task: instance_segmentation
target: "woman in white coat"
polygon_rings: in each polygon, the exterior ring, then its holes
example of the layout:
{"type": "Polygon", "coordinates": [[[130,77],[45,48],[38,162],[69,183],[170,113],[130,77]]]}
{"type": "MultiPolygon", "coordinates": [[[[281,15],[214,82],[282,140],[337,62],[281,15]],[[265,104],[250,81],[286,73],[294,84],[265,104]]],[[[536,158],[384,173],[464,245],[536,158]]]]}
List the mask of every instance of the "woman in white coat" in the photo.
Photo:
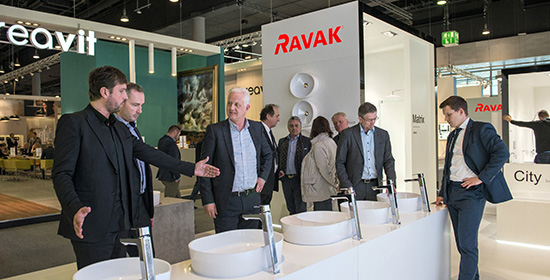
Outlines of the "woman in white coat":
{"type": "Polygon", "coordinates": [[[335,165],[337,145],[332,138],[332,132],[328,120],[320,115],[313,122],[310,137],[312,146],[310,151],[306,156],[302,162],[301,179],[302,198],[304,202],[314,202],[314,211],[325,210],[332,211],[331,196],[337,194],[338,187],[339,183],[337,177],[335,165]]]}

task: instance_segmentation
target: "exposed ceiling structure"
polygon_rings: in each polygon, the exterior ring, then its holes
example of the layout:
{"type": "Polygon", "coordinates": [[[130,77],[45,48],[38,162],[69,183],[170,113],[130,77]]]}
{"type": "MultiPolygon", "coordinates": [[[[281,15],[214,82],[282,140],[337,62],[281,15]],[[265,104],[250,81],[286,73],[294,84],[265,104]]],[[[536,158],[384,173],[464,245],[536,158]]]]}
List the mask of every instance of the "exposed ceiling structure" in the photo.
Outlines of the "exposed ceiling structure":
{"type": "MultiPolygon", "coordinates": [[[[229,48],[226,62],[233,62],[243,60],[251,54],[261,54],[261,25],[348,2],[351,0],[191,0],[181,0],[175,3],[167,0],[12,0],[0,0],[0,4],[78,18],[188,39],[192,39],[193,17],[205,17],[205,43],[215,43],[229,48]],[[244,40],[247,35],[249,44],[245,47],[237,40],[244,40]],[[120,22],[123,12],[127,15],[129,22],[120,22]]],[[[386,0],[360,0],[372,8],[388,15],[434,38],[439,47],[441,43],[441,32],[447,30],[457,30],[460,34],[460,43],[464,43],[513,36],[524,33],[550,31],[550,1],[534,0],[449,0],[446,5],[438,5],[436,0],[427,1],[423,0],[398,1],[386,0]],[[481,35],[485,25],[492,31],[489,35],[481,35]]],[[[22,67],[37,61],[34,57],[35,48],[14,46],[6,43],[5,28],[0,34],[0,70],[4,69],[6,73],[17,68],[11,64],[18,59],[22,67]]],[[[41,73],[42,84],[48,84],[49,88],[42,88],[42,95],[59,95],[59,68],[51,67],[41,73]]],[[[19,81],[15,88],[18,93],[31,94],[31,77],[19,81]]],[[[0,88],[0,93],[10,92],[14,88],[12,84],[4,84],[0,88]]],[[[41,59],[57,52],[56,51],[38,50],[41,59]]]]}

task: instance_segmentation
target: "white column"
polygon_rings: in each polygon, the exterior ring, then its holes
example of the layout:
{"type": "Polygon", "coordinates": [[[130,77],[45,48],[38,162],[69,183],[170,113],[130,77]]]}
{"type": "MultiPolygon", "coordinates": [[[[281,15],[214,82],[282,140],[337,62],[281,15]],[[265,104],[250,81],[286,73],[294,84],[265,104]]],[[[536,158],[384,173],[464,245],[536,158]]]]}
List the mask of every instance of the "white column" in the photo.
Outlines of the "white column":
{"type": "Polygon", "coordinates": [[[171,75],[175,77],[176,75],[177,77],[177,54],[176,47],[172,47],[171,52],[171,56],[172,68],[171,75]]]}
{"type": "Polygon", "coordinates": [[[148,51],[149,73],[152,74],[154,73],[154,45],[153,43],[149,43],[148,46],[148,51]]]}
{"type": "Polygon", "coordinates": [[[136,83],[135,63],[135,40],[130,40],[129,43],[129,76],[130,82],[135,83],[136,83]]]}

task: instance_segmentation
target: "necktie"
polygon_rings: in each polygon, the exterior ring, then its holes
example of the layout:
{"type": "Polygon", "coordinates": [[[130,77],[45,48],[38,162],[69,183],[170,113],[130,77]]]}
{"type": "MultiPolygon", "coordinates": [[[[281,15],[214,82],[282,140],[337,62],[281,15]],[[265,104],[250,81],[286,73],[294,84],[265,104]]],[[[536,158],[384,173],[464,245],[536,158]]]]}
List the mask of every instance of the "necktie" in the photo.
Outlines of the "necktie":
{"type": "Polygon", "coordinates": [[[448,152],[449,156],[453,157],[452,156],[454,147],[459,134],[462,129],[463,128],[459,128],[461,127],[457,128],[453,131],[449,140],[450,140],[450,143],[448,152]]]}
{"type": "MultiPolygon", "coordinates": [[[[274,136],[272,130],[270,130],[269,133],[272,143],[275,148],[275,151],[277,150],[277,144],[274,136]]],[[[275,156],[274,160],[277,165],[279,160],[278,157],[278,152],[274,152],[276,153],[274,154],[275,156]]]]}

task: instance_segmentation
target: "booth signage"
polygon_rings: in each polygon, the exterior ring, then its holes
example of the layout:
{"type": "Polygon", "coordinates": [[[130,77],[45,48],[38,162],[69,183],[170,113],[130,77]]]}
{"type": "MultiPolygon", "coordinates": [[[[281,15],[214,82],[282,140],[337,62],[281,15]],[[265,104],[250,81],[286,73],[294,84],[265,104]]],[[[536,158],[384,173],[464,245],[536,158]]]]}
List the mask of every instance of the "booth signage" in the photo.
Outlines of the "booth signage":
{"type": "Polygon", "coordinates": [[[459,44],[459,34],[457,31],[453,30],[454,31],[447,31],[442,33],[442,45],[445,47],[458,46],[459,44]]]}
{"type": "Polygon", "coordinates": [[[425,119],[423,115],[412,114],[412,121],[413,123],[417,123],[420,124],[425,123],[425,119]]]}
{"type": "Polygon", "coordinates": [[[496,111],[501,111],[502,109],[502,105],[500,104],[489,105],[485,105],[481,103],[478,103],[475,109],[475,112],[496,111]]]}
{"type": "Polygon", "coordinates": [[[278,40],[283,42],[277,43],[274,55],[278,55],[281,49],[283,53],[292,52],[295,50],[299,51],[303,49],[315,48],[319,45],[330,45],[334,43],[341,43],[342,41],[338,34],[338,33],[343,26],[338,26],[334,28],[329,28],[328,31],[319,30],[315,32],[311,32],[308,34],[301,34],[300,36],[294,35],[291,40],[290,35],[283,33],[278,36],[278,40]]]}
{"type": "MultiPolygon", "coordinates": [[[[97,41],[94,31],[88,31],[87,37],[83,29],[78,30],[78,34],[68,34],[66,37],[62,32],[56,31],[52,33],[44,28],[36,28],[30,32],[22,25],[14,24],[8,28],[6,36],[11,43],[18,46],[24,46],[30,42],[35,48],[42,49],[54,49],[53,42],[53,37],[55,36],[59,45],[64,52],[68,52],[75,39],[77,40],[77,53],[82,54],[95,55],[95,44],[97,41]],[[46,40],[43,44],[37,40],[38,35],[45,36],[46,40]],[[86,45],[88,46],[87,51],[86,50],[86,45]]],[[[0,28],[5,27],[6,23],[4,22],[0,22],[0,28]]]]}
{"type": "Polygon", "coordinates": [[[504,175],[508,183],[512,189],[534,190],[541,191],[550,192],[550,179],[546,175],[549,169],[548,165],[542,164],[531,164],[507,163],[504,167],[504,175]]]}
{"type": "Polygon", "coordinates": [[[251,87],[247,87],[248,92],[249,90],[250,95],[254,95],[252,94],[258,95],[262,93],[263,91],[263,86],[253,86],[255,87],[249,86],[251,87]]]}

